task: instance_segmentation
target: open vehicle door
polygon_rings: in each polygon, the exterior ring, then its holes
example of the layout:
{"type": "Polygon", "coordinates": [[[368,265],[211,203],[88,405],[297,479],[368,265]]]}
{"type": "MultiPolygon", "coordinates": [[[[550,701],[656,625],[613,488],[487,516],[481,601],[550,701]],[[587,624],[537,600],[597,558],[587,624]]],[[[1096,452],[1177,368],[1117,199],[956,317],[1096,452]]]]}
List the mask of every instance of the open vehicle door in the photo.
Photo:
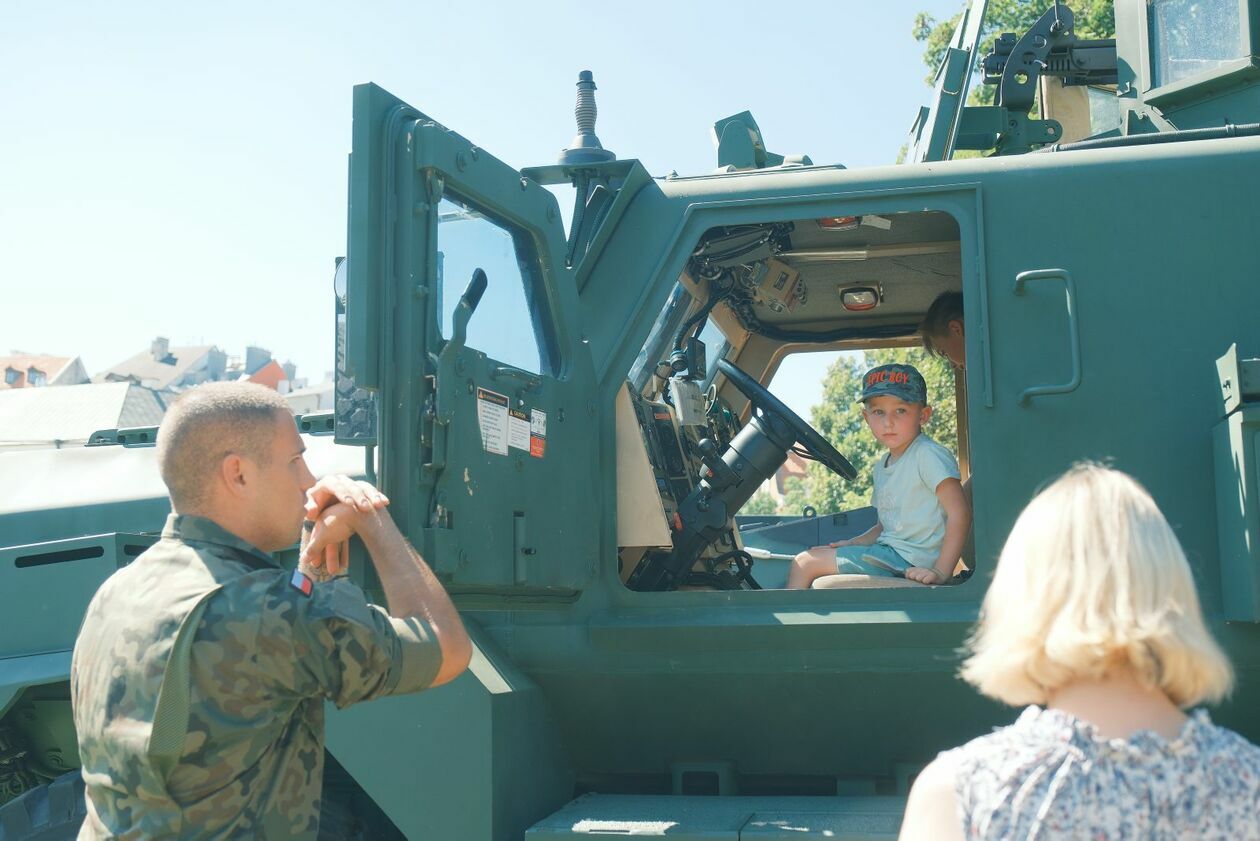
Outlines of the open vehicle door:
{"type": "Polygon", "coordinates": [[[566,243],[556,199],[547,189],[370,83],[355,89],[351,164],[347,310],[347,364],[358,385],[377,391],[380,399],[380,480],[399,526],[452,587],[574,592],[593,571],[597,552],[599,497],[586,482],[574,481],[574,465],[596,464],[592,363],[580,325],[574,271],[565,265],[566,243]]]}

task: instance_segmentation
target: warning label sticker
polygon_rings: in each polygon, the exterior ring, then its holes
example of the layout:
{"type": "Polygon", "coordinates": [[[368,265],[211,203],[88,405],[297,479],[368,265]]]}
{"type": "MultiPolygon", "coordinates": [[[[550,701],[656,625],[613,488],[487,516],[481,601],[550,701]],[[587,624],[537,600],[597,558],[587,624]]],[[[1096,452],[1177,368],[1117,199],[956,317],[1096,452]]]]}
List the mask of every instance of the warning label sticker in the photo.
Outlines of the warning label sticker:
{"type": "Polygon", "coordinates": [[[509,411],[508,428],[508,446],[520,450],[530,450],[530,423],[528,415],[523,411],[512,409],[509,411]]]}
{"type": "Polygon", "coordinates": [[[535,409],[530,412],[529,437],[529,450],[532,457],[541,458],[545,455],[547,422],[546,413],[540,410],[535,409]]]}
{"type": "Polygon", "coordinates": [[[504,455],[508,455],[509,425],[509,402],[506,396],[481,388],[477,388],[477,399],[478,420],[484,449],[489,452],[504,455]]]}

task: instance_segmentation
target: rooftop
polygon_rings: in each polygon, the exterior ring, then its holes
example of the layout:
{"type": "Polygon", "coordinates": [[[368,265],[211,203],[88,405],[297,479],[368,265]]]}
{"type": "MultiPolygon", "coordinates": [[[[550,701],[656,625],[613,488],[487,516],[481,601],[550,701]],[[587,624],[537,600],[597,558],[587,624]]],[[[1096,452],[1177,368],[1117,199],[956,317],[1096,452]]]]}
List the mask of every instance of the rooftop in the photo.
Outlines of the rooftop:
{"type": "Polygon", "coordinates": [[[168,389],[173,385],[197,363],[205,358],[216,347],[212,345],[171,347],[161,361],[157,360],[152,350],[147,350],[109,368],[92,378],[97,382],[111,382],[129,380],[146,385],[158,390],[168,389]]]}
{"type": "Polygon", "coordinates": [[[10,383],[10,376],[0,376],[0,389],[20,389],[32,384],[27,382],[27,373],[32,368],[44,373],[47,381],[51,381],[68,365],[74,361],[74,357],[66,357],[37,354],[13,354],[0,357],[0,373],[4,373],[11,369],[17,373],[10,383]]]}
{"type": "Polygon", "coordinates": [[[52,388],[11,389],[0,392],[0,448],[20,447],[53,447],[83,444],[93,432],[103,429],[158,425],[165,412],[165,405],[152,390],[125,382],[74,385],[52,388]]]}

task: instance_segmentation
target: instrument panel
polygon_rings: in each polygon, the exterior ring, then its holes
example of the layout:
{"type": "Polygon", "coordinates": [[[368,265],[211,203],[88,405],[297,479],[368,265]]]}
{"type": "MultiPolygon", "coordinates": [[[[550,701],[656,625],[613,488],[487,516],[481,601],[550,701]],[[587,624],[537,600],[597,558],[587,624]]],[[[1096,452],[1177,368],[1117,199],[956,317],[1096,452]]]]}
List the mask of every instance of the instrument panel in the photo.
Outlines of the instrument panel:
{"type": "MultiPolygon", "coordinates": [[[[706,402],[705,425],[681,425],[673,408],[668,402],[651,400],[630,391],[628,395],[638,433],[650,472],[665,520],[672,529],[680,505],[697,486],[704,466],[700,456],[699,443],[704,437],[713,440],[719,451],[724,451],[738,429],[738,421],[723,401],[711,397],[706,402]]],[[[643,493],[647,491],[642,485],[637,485],[643,493]]]]}

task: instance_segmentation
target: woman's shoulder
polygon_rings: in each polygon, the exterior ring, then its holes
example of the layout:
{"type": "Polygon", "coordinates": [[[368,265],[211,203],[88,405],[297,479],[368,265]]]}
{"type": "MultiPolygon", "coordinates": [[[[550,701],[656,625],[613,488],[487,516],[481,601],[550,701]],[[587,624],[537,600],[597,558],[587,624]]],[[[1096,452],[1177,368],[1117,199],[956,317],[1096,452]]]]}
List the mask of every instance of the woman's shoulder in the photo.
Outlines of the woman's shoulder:
{"type": "Polygon", "coordinates": [[[981,759],[989,763],[995,754],[1031,750],[1038,751],[1068,739],[1058,721],[1052,721],[1048,714],[1053,712],[1033,705],[1024,709],[1013,723],[996,728],[990,733],[977,737],[950,751],[945,752],[942,756],[951,755],[951,761],[958,765],[966,764],[970,761],[981,759]]]}
{"type": "Polygon", "coordinates": [[[910,792],[900,838],[906,839],[932,839],[936,841],[963,837],[956,783],[958,776],[956,751],[946,751],[926,766],[916,778],[910,792]]]}
{"type": "Polygon", "coordinates": [[[1214,724],[1205,710],[1196,710],[1190,718],[1179,742],[1184,742],[1183,749],[1190,748],[1203,755],[1212,757],[1207,767],[1216,775],[1232,775],[1237,782],[1248,783],[1260,791],[1260,748],[1236,731],[1214,724]]]}
{"type": "Polygon", "coordinates": [[[1104,738],[1093,725],[1060,710],[1030,706],[1010,725],[998,728],[942,755],[965,777],[979,771],[1001,776],[1053,758],[1059,754],[1081,757],[1105,757],[1109,760],[1140,765],[1207,757],[1212,759],[1201,766],[1211,776],[1231,775],[1237,784],[1260,786],[1260,748],[1238,733],[1213,723],[1207,711],[1200,709],[1190,714],[1178,737],[1167,739],[1149,730],[1140,730],[1124,739],[1104,738]]]}

